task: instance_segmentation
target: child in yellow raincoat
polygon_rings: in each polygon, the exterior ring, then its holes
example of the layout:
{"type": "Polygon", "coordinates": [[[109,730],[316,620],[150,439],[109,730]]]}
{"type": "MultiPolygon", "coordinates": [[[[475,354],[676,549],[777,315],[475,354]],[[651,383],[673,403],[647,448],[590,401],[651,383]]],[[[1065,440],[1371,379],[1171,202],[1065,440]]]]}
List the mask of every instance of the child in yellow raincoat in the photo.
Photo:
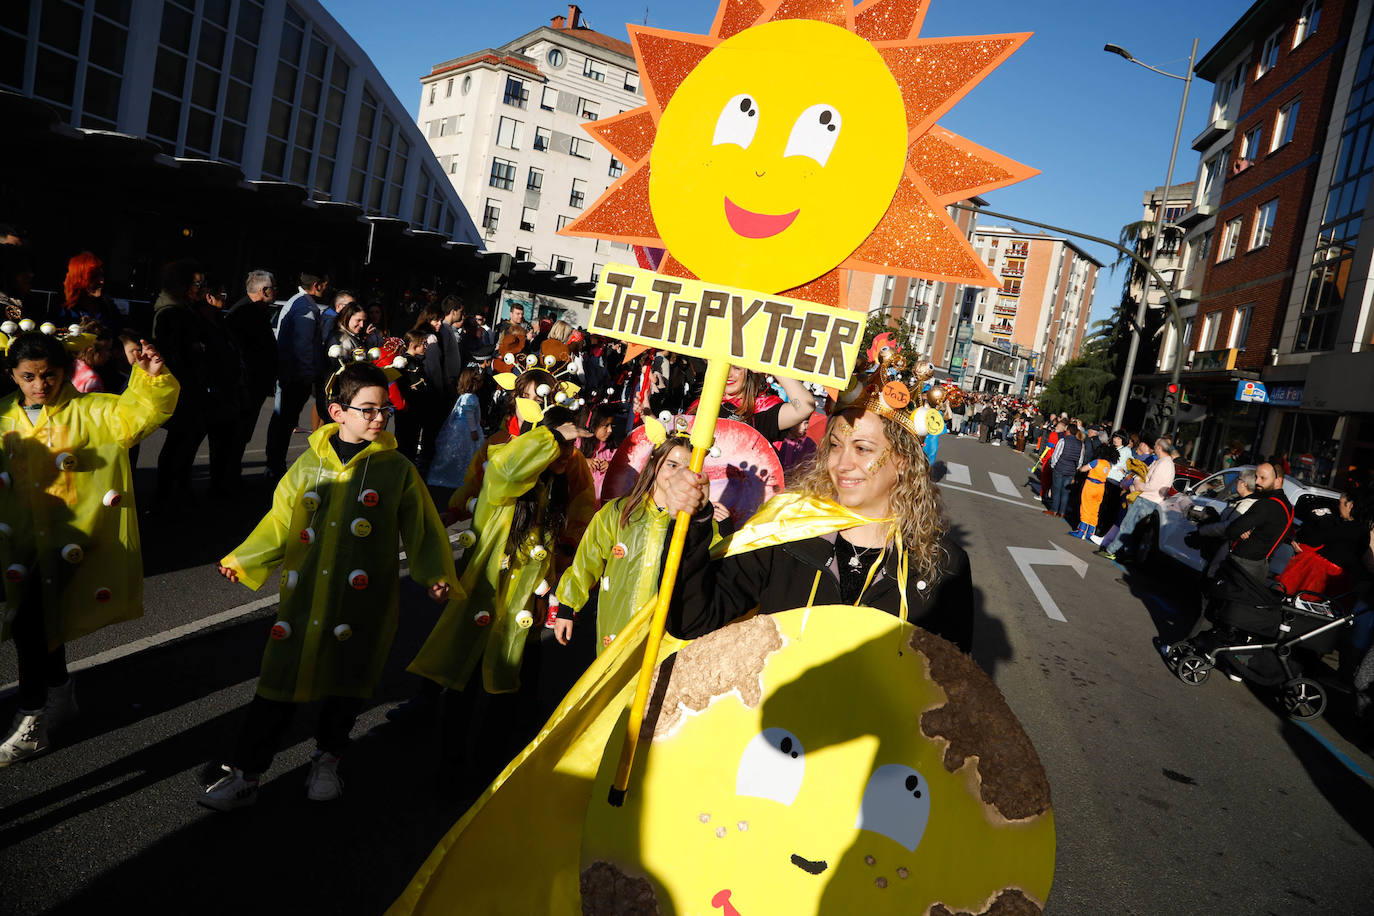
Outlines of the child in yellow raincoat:
{"type": "Polygon", "coordinates": [[[264,653],[260,679],[235,751],[224,776],[201,797],[202,804],[220,811],[240,807],[256,801],[259,778],[266,771],[297,704],[323,699],[316,731],[317,746],[307,784],[310,800],[336,799],[343,788],[336,769],[355,719],[380,678],[397,627],[399,582],[398,541],[404,545],[412,579],[426,586],[435,600],[445,600],[455,576],[451,547],[427,488],[413,464],[397,451],[395,438],[383,429],[392,412],[387,393],[388,375],[369,363],[354,363],[341,370],[331,382],[330,423],[311,434],[308,448],[277,485],[272,508],[243,544],[223,560],[219,571],[228,578],[257,590],[276,566],[281,565],[279,617],[264,653]]]}
{"type": "Polygon", "coordinates": [[[9,342],[7,362],[19,391],[0,400],[0,434],[4,437],[0,472],[0,564],[5,570],[4,638],[14,638],[18,658],[19,710],[9,738],[0,746],[0,767],[40,754],[49,748],[49,732],[76,713],[73,685],[66,668],[64,644],[108,625],[142,616],[142,565],[128,450],[167,420],[174,409],[180,387],[149,343],[134,362],[127,390],[120,396],[78,393],[69,382],[70,358],[59,339],[42,333],[25,333],[9,342]]]}
{"type": "Polygon", "coordinates": [[[572,635],[574,617],[589,601],[591,590],[599,584],[596,615],[599,654],[609,647],[627,623],[656,596],[662,575],[662,550],[674,516],[661,507],[666,500],[661,482],[678,469],[690,466],[691,449],[688,439],[676,435],[656,446],[628,495],[611,500],[597,512],[579,545],[573,564],[559,579],[557,591],[559,610],[553,633],[561,644],[567,645],[572,635]]]}

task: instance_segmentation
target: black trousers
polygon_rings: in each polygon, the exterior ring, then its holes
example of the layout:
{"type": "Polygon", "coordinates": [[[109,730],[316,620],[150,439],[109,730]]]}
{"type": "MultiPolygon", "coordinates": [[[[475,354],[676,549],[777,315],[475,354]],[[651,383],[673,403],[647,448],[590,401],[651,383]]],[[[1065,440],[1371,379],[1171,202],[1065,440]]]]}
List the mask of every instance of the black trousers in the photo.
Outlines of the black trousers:
{"type": "Polygon", "coordinates": [[[65,646],[59,645],[56,649],[48,650],[43,608],[36,586],[29,589],[18,609],[12,625],[12,633],[17,656],[19,709],[27,711],[41,710],[45,705],[49,688],[63,685],[68,679],[65,646]]]}
{"type": "Polygon", "coordinates": [[[268,396],[249,395],[238,414],[236,463],[241,469],[246,448],[253,438],[262,408],[268,396]]]}
{"type": "MultiPolygon", "coordinates": [[[[230,765],[250,774],[266,773],[297,709],[303,704],[271,700],[256,694],[246,709],[246,716],[230,765]]],[[[342,754],[349,744],[349,734],[365,703],[362,698],[330,696],[321,701],[315,731],[318,750],[337,755],[342,754]]]]}
{"type": "Polygon", "coordinates": [[[286,457],[292,433],[298,422],[302,410],[315,394],[313,382],[307,380],[294,380],[280,384],[278,405],[269,421],[266,446],[266,468],[278,477],[284,476],[286,469],[286,457]]]}
{"type": "Polygon", "coordinates": [[[157,488],[155,498],[159,504],[165,504],[180,493],[187,493],[190,488],[191,471],[196,453],[207,434],[206,418],[203,409],[204,404],[188,405],[183,410],[176,414],[165,424],[166,436],[157,461],[157,488]]]}

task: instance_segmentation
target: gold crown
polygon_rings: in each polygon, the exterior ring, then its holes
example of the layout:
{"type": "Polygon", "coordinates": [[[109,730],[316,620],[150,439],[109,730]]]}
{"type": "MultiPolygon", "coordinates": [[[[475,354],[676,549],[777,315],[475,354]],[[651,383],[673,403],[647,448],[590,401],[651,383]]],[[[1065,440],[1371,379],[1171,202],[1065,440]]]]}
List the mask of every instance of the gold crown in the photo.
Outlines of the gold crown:
{"type": "Polygon", "coordinates": [[[926,359],[919,359],[914,369],[909,369],[904,355],[895,349],[885,348],[884,352],[867,378],[856,377],[848,392],[837,401],[836,411],[856,406],[897,422],[918,438],[943,433],[945,426],[943,413],[936,409],[944,399],[944,388],[936,384],[924,397],[921,393],[923,383],[934,375],[933,366],[926,359]]]}

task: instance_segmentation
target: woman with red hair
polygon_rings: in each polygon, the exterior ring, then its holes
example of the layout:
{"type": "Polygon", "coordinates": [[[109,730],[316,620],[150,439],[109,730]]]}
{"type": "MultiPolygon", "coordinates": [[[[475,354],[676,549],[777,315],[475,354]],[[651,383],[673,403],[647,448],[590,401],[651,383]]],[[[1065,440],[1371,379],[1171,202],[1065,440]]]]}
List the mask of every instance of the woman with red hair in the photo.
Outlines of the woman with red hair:
{"type": "Polygon", "coordinates": [[[104,297],[104,275],[103,262],[91,252],[82,252],[70,258],[64,282],[64,302],[50,315],[50,320],[61,327],[79,324],[86,319],[94,319],[112,332],[119,328],[118,313],[111,303],[104,297]]]}

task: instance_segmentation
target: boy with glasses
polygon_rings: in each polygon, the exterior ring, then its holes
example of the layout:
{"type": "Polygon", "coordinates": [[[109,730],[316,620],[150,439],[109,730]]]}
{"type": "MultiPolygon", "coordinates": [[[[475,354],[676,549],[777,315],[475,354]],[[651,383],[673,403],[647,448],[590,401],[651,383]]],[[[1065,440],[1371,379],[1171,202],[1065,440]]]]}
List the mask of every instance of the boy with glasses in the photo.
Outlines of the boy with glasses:
{"type": "Polygon", "coordinates": [[[322,701],[316,732],[317,746],[306,783],[308,799],[322,802],[338,798],[343,789],[337,768],[354,722],[381,676],[397,625],[399,581],[398,545],[404,545],[412,579],[426,586],[435,602],[445,600],[455,576],[452,549],[426,486],[414,466],[397,452],[395,439],[384,429],[393,410],[388,401],[388,376],[381,368],[362,362],[346,365],[330,382],[329,423],[310,435],[309,447],[277,485],[272,509],[243,543],[218,567],[223,576],[257,590],[280,563],[280,607],[264,656],[256,694],[248,707],[238,742],[222,777],[199,799],[204,806],[226,811],[256,802],[259,780],[268,768],[298,703],[322,701]]]}

